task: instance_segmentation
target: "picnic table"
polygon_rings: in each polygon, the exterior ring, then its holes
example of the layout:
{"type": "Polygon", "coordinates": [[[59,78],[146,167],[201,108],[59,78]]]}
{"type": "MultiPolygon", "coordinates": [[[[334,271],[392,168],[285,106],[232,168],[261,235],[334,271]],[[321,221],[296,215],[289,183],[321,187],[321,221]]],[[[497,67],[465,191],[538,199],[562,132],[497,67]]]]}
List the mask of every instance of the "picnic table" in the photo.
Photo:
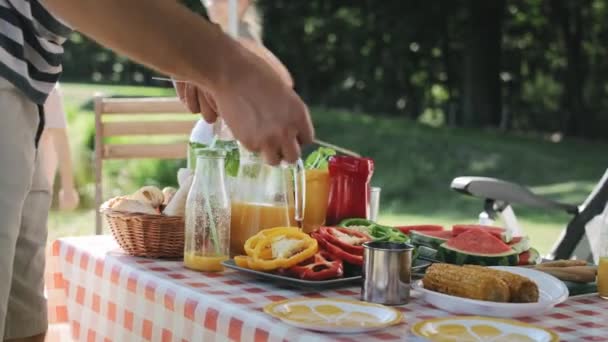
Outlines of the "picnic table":
{"type": "MultiPolygon", "coordinates": [[[[180,260],[163,260],[132,257],[123,253],[110,235],[59,239],[50,246],[46,278],[49,307],[49,319],[51,323],[69,323],[73,338],[78,341],[240,341],[365,341],[417,340],[410,331],[411,325],[421,320],[454,315],[424,303],[414,290],[408,305],[397,307],[405,316],[405,322],[378,332],[363,334],[323,334],[292,327],[263,313],[262,308],[271,302],[294,298],[335,298],[358,299],[360,288],[355,286],[313,292],[300,290],[262,281],[236,271],[228,270],[222,273],[201,273],[184,268],[180,260]]],[[[570,298],[542,316],[520,318],[524,322],[531,323],[548,328],[558,333],[562,341],[608,341],[608,301],[602,300],[594,293],[570,298]]]]}

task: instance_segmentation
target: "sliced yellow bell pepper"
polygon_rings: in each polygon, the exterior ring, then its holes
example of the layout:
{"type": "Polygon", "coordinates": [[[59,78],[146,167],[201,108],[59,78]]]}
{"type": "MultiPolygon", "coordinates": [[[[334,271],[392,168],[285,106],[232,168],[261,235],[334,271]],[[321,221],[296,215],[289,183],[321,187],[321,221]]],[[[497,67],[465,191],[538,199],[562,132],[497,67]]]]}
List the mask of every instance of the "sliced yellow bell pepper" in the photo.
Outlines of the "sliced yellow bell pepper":
{"type": "Polygon", "coordinates": [[[253,255],[257,243],[270,234],[279,233],[285,233],[293,231],[302,231],[298,228],[294,227],[278,227],[274,228],[265,229],[259,232],[247,240],[244,246],[245,251],[247,255],[253,255]]]}
{"type": "Polygon", "coordinates": [[[287,230],[277,230],[269,233],[258,241],[253,249],[253,253],[249,254],[250,258],[248,261],[250,268],[263,271],[270,271],[282,268],[289,268],[313,256],[318,250],[318,245],[317,240],[299,230],[291,228],[287,228],[287,230]],[[272,252],[272,244],[279,243],[281,239],[301,240],[303,248],[294,254],[286,257],[282,256],[274,256],[272,252]]]}
{"type": "Polygon", "coordinates": [[[286,233],[293,230],[299,230],[298,228],[288,227],[279,227],[273,228],[265,229],[259,232],[255,235],[246,240],[244,247],[246,254],[250,256],[253,255],[255,247],[260,240],[265,237],[271,234],[279,232],[286,233]]]}
{"type": "Polygon", "coordinates": [[[238,255],[240,256],[235,256],[234,259],[236,265],[243,268],[250,268],[249,264],[249,260],[252,259],[248,256],[238,255]]]}

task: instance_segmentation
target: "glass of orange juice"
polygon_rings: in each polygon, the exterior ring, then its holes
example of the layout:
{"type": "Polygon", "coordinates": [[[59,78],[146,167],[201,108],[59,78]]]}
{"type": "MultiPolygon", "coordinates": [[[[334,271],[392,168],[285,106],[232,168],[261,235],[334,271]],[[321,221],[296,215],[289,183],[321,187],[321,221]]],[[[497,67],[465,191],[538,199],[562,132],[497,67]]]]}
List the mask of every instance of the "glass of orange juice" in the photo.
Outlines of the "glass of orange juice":
{"type": "Polygon", "coordinates": [[[608,217],[604,217],[604,225],[600,228],[604,230],[600,235],[600,250],[598,267],[597,274],[597,284],[599,296],[604,299],[608,299],[608,224],[608,217]]]}
{"type": "Polygon", "coordinates": [[[303,230],[308,233],[316,229],[325,223],[329,194],[329,173],[327,169],[308,169],[306,171],[305,202],[303,224],[303,230]]]}

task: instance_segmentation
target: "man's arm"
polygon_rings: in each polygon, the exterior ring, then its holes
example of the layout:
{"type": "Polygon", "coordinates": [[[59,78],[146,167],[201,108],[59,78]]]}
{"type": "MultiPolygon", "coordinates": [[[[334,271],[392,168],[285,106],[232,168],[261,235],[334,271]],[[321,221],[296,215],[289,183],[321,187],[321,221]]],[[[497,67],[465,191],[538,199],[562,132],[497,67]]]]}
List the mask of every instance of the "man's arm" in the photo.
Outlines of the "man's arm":
{"type": "Polygon", "coordinates": [[[307,108],[297,94],[281,80],[266,62],[223,33],[219,27],[214,26],[174,1],[158,0],[43,0],[50,10],[80,31],[102,44],[135,60],[177,78],[187,80],[209,91],[217,112],[221,115],[239,141],[249,150],[261,153],[270,164],[277,164],[282,160],[293,162],[301,155],[300,145],[312,142],[314,130],[307,108]]]}
{"type": "Polygon", "coordinates": [[[193,13],[183,6],[174,1],[160,0],[43,0],[46,7],[55,14],[66,21],[76,29],[102,44],[139,62],[166,74],[188,79],[210,88],[217,83],[227,82],[223,79],[227,74],[224,69],[230,67],[230,56],[238,53],[234,42],[217,27],[193,13]]]}

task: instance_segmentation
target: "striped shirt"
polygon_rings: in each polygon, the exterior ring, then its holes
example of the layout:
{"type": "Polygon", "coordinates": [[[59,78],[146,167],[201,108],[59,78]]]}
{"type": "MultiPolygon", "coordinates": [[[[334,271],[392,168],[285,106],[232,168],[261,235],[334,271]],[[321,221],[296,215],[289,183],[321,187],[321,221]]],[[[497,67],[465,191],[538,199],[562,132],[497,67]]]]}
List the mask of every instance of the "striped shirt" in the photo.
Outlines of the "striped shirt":
{"type": "Polygon", "coordinates": [[[59,19],[55,17],[43,6],[39,0],[0,0],[0,76],[6,79],[23,92],[29,99],[38,104],[42,105],[54,87],[62,71],[61,65],[63,50],[62,44],[66,41],[71,29],[59,19]]]}

